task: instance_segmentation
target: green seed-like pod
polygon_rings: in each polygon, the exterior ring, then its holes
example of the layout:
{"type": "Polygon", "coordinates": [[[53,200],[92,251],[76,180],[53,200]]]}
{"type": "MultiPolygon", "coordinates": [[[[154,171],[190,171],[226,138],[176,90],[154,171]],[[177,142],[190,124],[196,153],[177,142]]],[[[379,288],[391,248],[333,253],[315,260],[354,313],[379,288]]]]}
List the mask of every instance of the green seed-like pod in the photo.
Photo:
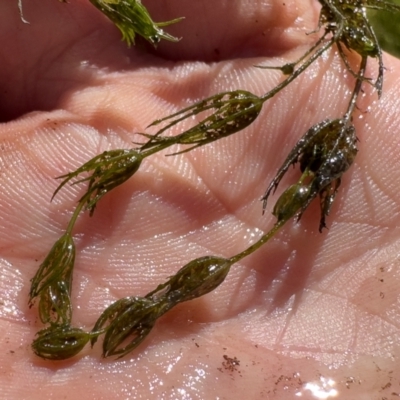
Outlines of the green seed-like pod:
{"type": "Polygon", "coordinates": [[[43,262],[32,280],[30,292],[30,304],[32,305],[34,297],[39,297],[39,314],[43,323],[53,322],[60,324],[69,324],[72,312],[70,298],[72,283],[72,275],[75,258],[75,246],[72,238],[70,234],[66,233],[56,242],[43,262]]]}
{"type": "Polygon", "coordinates": [[[273,215],[277,217],[278,221],[286,221],[293,217],[299,212],[301,212],[302,208],[309,198],[310,190],[309,186],[298,184],[294,184],[284,191],[279,198],[276,203],[273,210],[273,215]]]}
{"type": "Polygon", "coordinates": [[[226,137],[244,129],[252,123],[258,116],[262,108],[262,103],[258,97],[249,92],[243,91],[238,91],[232,93],[220,108],[219,108],[211,115],[192,128],[178,136],[175,143],[180,144],[196,144],[196,147],[204,145],[221,138],[226,137]]]}
{"type": "Polygon", "coordinates": [[[206,256],[191,261],[182,268],[164,284],[158,286],[156,290],[146,295],[146,297],[151,297],[156,296],[162,299],[166,299],[173,305],[202,296],[217,288],[225,279],[229,271],[232,264],[230,260],[213,256],[206,256]],[[163,294],[159,295],[160,291],[163,294]]]}
{"type": "Polygon", "coordinates": [[[225,137],[231,135],[244,129],[252,123],[258,116],[262,108],[263,102],[259,97],[247,91],[238,90],[230,92],[221,93],[204,100],[165,118],[153,122],[150,126],[158,125],[162,122],[172,120],[165,127],[161,129],[154,135],[142,134],[150,140],[141,147],[142,151],[158,146],[166,147],[166,145],[182,144],[194,146],[174,154],[178,154],[183,153],[225,137]],[[160,136],[163,132],[182,121],[200,113],[214,108],[215,111],[195,126],[178,135],[171,137],[160,136]]]}
{"type": "Polygon", "coordinates": [[[35,354],[43,359],[54,360],[64,360],[72,357],[79,353],[88,342],[92,335],[79,328],[75,328],[68,325],[51,325],[51,326],[38,332],[37,337],[32,344],[32,348],[35,354]]]}
{"type": "MultiPolygon", "coordinates": [[[[134,297],[129,297],[118,300],[104,311],[96,323],[92,332],[97,332],[106,331],[103,346],[103,353],[104,357],[119,355],[121,357],[131,351],[141,343],[150,332],[158,318],[167,311],[168,307],[167,303],[155,302],[148,298],[134,297]],[[121,347],[124,341],[126,341],[130,337],[129,343],[121,347]]],[[[97,340],[97,337],[93,337],[91,341],[92,347],[97,340]]]]}

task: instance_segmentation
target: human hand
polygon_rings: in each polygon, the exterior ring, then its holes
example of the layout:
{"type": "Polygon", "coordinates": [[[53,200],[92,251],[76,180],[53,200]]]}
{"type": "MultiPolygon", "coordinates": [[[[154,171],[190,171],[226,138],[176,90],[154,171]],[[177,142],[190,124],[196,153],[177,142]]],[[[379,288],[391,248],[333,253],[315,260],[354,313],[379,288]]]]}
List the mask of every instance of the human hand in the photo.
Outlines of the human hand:
{"type": "MultiPolygon", "coordinates": [[[[328,393],[331,385],[342,399],[387,397],[400,392],[396,359],[398,352],[398,290],[400,279],[397,267],[399,207],[397,203],[398,140],[397,125],[398,61],[385,55],[385,79],[382,99],[378,101],[370,86],[365,84],[365,96],[357,103],[360,109],[354,122],[360,142],[357,160],[345,175],[324,233],[318,233],[319,207],[314,203],[298,223],[290,221],[271,243],[233,267],[225,282],[215,291],[199,299],[181,304],[160,319],[145,342],[122,360],[101,360],[99,344],[64,362],[46,362],[33,355],[29,345],[40,328],[36,309],[27,307],[30,279],[56,239],[63,233],[84,186],[65,187],[50,204],[50,198],[58,183],[53,178],[72,170],[103,150],[132,147],[150,122],[215,93],[241,88],[262,95],[282,80],[281,72],[254,68],[258,64],[280,65],[298,58],[316,39],[307,34],[317,26],[318,8],[308,1],[253,2],[169,1],[159,10],[155,1],[146,4],[156,21],[185,16],[185,20],[166,29],[183,40],[178,43],[161,43],[157,52],[141,44],[127,50],[118,33],[91,5],[79,0],[64,5],[52,0],[23,2],[26,25],[20,21],[16,2],[0,4],[2,49],[0,114],[5,123],[0,126],[1,171],[0,219],[1,254],[0,321],[2,353],[0,385],[5,398],[127,398],[267,398],[292,399],[297,392],[304,398],[317,398],[316,387],[328,393]]],[[[80,216],[74,234],[78,246],[73,289],[74,325],[90,330],[105,307],[120,297],[147,294],[190,260],[205,255],[232,256],[257,240],[276,220],[270,213],[278,194],[297,177],[295,170],[283,181],[276,196],[270,199],[266,215],[262,216],[261,195],[293,145],[309,127],[325,118],[342,115],[354,81],[333,51],[265,105],[259,118],[245,131],[189,153],[171,157],[159,154],[145,160],[136,176],[101,200],[92,218],[80,216]]],[[[367,73],[374,76],[377,67],[371,63],[367,73]]]]}

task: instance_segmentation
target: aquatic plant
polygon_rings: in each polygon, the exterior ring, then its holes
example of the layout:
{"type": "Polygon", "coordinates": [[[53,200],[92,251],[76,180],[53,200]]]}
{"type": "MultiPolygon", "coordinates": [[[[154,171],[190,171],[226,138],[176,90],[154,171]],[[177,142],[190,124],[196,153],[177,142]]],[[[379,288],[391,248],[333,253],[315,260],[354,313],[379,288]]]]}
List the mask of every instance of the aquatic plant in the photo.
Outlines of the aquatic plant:
{"type": "MultiPolygon", "coordinates": [[[[261,96],[239,89],[213,95],[175,113],[152,122],[149,127],[158,127],[156,134],[140,133],[144,141],[129,149],[110,150],[96,156],[74,171],[58,177],[62,180],[53,197],[67,184],[73,185],[87,183],[87,190],[80,199],[63,236],[57,241],[32,280],[29,302],[32,306],[38,298],[40,319],[47,327],[39,331],[32,345],[35,354],[46,359],[65,359],[78,354],[89,341],[94,345],[103,334],[103,356],[125,356],[145,339],[159,318],[178,304],[207,294],[223,282],[233,264],[254,252],[266,243],[292,218],[299,219],[315,198],[319,197],[321,214],[319,224],[320,232],[326,227],[326,219],[336,198],[343,174],[352,166],[358,151],[356,131],[352,121],[357,102],[364,85],[373,85],[379,98],[382,93],[384,70],[382,51],[367,15],[366,9],[400,11],[399,6],[381,0],[320,0],[321,7],[318,25],[314,33],[320,33],[314,45],[297,60],[282,66],[255,66],[255,68],[280,70],[285,77],[278,85],[261,96]],[[90,333],[72,326],[71,286],[75,255],[73,229],[80,213],[87,210],[92,217],[99,201],[108,193],[131,178],[140,168],[143,160],[166,148],[179,145],[179,150],[168,155],[176,156],[240,132],[257,119],[264,104],[289,85],[325,53],[330,50],[338,52],[345,67],[354,78],[354,87],[343,115],[321,121],[308,129],[289,153],[262,197],[264,212],[269,198],[274,192],[291,165],[299,164],[301,175],[297,182],[287,187],[275,203],[272,214],[278,219],[270,230],[248,248],[229,258],[209,255],[190,261],[165,282],[143,297],[133,296],[117,300],[102,313],[90,333]],[[168,133],[172,128],[179,128],[182,122],[190,120],[195,116],[201,116],[200,121],[193,126],[173,136],[168,133]],[[378,62],[378,75],[373,79],[365,75],[367,63],[371,60],[378,62]],[[358,54],[359,62],[355,67],[348,57],[349,52],[358,54]]],[[[90,0],[121,30],[123,39],[130,45],[138,34],[154,45],[162,39],[173,41],[178,40],[164,32],[161,27],[179,21],[179,18],[165,23],[155,23],[139,0],[90,0]]]]}

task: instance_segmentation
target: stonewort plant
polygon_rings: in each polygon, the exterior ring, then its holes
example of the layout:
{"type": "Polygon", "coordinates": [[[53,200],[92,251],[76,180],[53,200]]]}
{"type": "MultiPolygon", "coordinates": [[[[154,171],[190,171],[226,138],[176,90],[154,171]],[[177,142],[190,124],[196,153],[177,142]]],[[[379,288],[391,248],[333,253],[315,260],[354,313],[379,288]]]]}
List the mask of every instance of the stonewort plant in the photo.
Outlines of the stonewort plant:
{"type": "MultiPolygon", "coordinates": [[[[318,39],[298,60],[281,66],[253,66],[262,69],[279,69],[283,75],[282,81],[275,87],[261,96],[239,89],[213,95],[175,113],[152,122],[148,127],[158,127],[155,134],[140,132],[143,142],[130,149],[118,149],[105,152],[93,158],[74,171],[61,176],[62,180],[53,197],[67,184],[73,185],[87,183],[87,190],[80,199],[63,236],[55,244],[31,281],[30,300],[31,307],[37,298],[40,320],[48,326],[39,331],[32,345],[35,354],[45,359],[60,360],[76,356],[90,340],[92,347],[103,336],[103,357],[124,356],[137,347],[148,335],[159,318],[178,304],[203,296],[218,287],[224,280],[235,263],[254,252],[266,243],[292,218],[299,218],[318,196],[320,205],[319,231],[323,229],[339,188],[343,174],[351,167],[357,154],[357,136],[352,120],[357,108],[357,101],[365,85],[373,85],[379,98],[382,93],[384,70],[382,51],[367,15],[366,9],[400,12],[400,6],[379,0],[319,0],[321,6],[318,26],[314,29],[318,39]],[[285,189],[276,202],[272,212],[277,222],[260,239],[241,252],[227,259],[209,255],[190,261],[167,280],[143,297],[134,295],[118,300],[105,309],[90,333],[72,326],[71,286],[75,256],[73,229],[80,214],[87,210],[92,217],[101,198],[129,179],[140,169],[143,159],[172,146],[181,146],[167,155],[176,156],[242,131],[257,119],[264,104],[296,79],[327,51],[337,51],[345,67],[354,78],[354,86],[344,113],[333,119],[326,119],[309,128],[291,150],[262,196],[264,212],[269,198],[274,192],[291,165],[299,164],[301,175],[299,180],[285,189]],[[178,129],[183,121],[191,120],[195,115],[200,121],[190,128],[174,135],[170,135],[171,128],[178,129]],[[379,65],[377,77],[366,76],[367,63],[371,60],[379,65]],[[348,60],[350,52],[358,55],[358,62],[348,60]]],[[[161,23],[155,23],[146,9],[138,0],[91,0],[92,4],[105,14],[121,31],[123,40],[129,45],[134,43],[135,36],[139,35],[155,46],[160,40],[177,41],[160,27],[178,22],[180,18],[161,23]]]]}

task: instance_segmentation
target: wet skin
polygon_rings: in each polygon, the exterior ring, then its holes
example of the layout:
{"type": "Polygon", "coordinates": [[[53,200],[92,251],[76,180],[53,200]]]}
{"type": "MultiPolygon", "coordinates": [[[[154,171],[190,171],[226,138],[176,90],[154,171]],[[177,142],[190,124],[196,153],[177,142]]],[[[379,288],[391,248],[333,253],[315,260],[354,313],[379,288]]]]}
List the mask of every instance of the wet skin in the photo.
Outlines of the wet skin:
{"type": "MultiPolygon", "coordinates": [[[[367,84],[354,121],[359,142],[357,158],[344,176],[324,232],[318,233],[320,210],[316,200],[297,223],[289,222],[272,242],[234,267],[222,286],[203,298],[179,305],[159,321],[150,336],[138,349],[120,361],[101,359],[99,344],[66,362],[45,362],[33,356],[29,345],[40,327],[36,309],[28,307],[29,281],[54,242],[63,232],[83,187],[65,187],[50,204],[51,196],[58,184],[53,178],[74,169],[104,149],[130,147],[150,122],[204,97],[226,90],[245,89],[261,96],[281,80],[281,72],[254,68],[255,64],[281,65],[296,59],[316,40],[310,33],[318,22],[318,7],[308,1],[218,1],[168,1],[168,7],[157,10],[157,1],[145,3],[158,21],[184,15],[186,20],[168,30],[183,39],[179,44],[161,43],[157,53],[141,43],[129,50],[120,40],[119,33],[87,2],[75,0],[66,5],[53,0],[34,0],[22,3],[29,25],[21,23],[16,2],[0,3],[0,89],[0,180],[2,190],[0,194],[0,334],[1,340],[0,385],[4,398],[126,398],[201,399],[224,398],[267,398],[292,399],[299,391],[304,399],[314,399],[312,382],[328,391],[332,385],[341,399],[388,397],[400,392],[398,363],[400,332],[398,247],[400,210],[398,194],[400,179],[398,94],[400,89],[399,61],[384,55],[386,70],[381,101],[367,84]]],[[[271,213],[276,196],[300,176],[290,168],[263,216],[261,197],[292,146],[314,123],[343,115],[354,80],[333,51],[262,108],[262,114],[250,128],[227,139],[173,158],[160,154],[146,160],[134,178],[102,199],[92,218],[86,215],[79,219],[75,231],[78,251],[73,285],[74,325],[90,329],[105,307],[118,298],[148,293],[193,258],[208,255],[230,257],[252,243],[276,221],[271,213]]],[[[378,66],[370,62],[367,74],[376,77],[378,66]]]]}

